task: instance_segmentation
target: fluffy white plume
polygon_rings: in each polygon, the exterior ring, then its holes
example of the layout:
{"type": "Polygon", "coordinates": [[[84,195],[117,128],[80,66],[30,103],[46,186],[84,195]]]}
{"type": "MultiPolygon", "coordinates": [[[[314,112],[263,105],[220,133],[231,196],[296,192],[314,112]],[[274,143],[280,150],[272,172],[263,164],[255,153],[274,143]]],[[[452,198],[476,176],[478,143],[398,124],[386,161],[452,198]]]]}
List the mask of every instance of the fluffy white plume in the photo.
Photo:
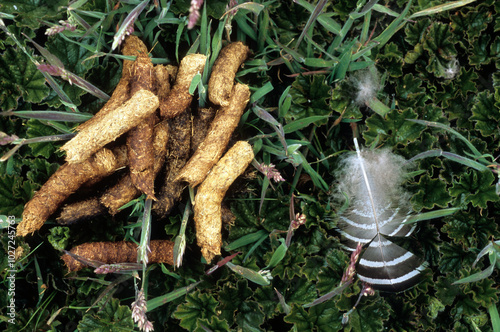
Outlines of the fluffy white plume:
{"type": "Polygon", "coordinates": [[[375,67],[355,72],[349,79],[350,84],[354,87],[355,95],[354,99],[357,105],[361,106],[365,106],[369,103],[371,99],[375,98],[381,87],[380,84],[380,77],[378,72],[375,67]]]}
{"type": "Polygon", "coordinates": [[[361,168],[361,162],[362,160],[367,175],[375,205],[378,207],[388,208],[387,204],[402,208],[409,208],[409,195],[401,186],[407,173],[408,167],[404,158],[393,153],[389,149],[371,150],[364,149],[360,151],[362,158],[359,158],[357,154],[351,154],[342,160],[335,177],[339,180],[338,189],[339,194],[345,193],[349,199],[350,208],[354,208],[362,211],[371,212],[372,208],[366,183],[361,168]]]}

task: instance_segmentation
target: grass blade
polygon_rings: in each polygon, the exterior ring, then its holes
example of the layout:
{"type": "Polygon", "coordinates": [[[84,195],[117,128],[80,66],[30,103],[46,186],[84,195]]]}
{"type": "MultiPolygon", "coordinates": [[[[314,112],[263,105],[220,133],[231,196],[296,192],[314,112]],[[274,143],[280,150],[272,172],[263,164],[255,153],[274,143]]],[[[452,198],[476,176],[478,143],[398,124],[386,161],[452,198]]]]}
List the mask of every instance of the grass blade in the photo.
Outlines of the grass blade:
{"type": "Polygon", "coordinates": [[[455,9],[466,5],[476,1],[477,0],[461,0],[459,1],[447,2],[447,3],[440,5],[431,7],[418,12],[413,14],[409,17],[409,19],[413,19],[419,17],[436,14],[442,12],[455,9]]]}
{"type": "Polygon", "coordinates": [[[171,292],[147,301],[147,308],[148,312],[153,310],[180,297],[185,295],[195,288],[202,281],[198,281],[191,284],[185,287],[180,288],[175,290],[171,292]]]}
{"type": "Polygon", "coordinates": [[[401,29],[404,24],[405,23],[402,23],[408,13],[410,8],[413,1],[411,0],[410,0],[405,8],[401,14],[392,22],[389,25],[380,35],[373,39],[373,41],[377,42],[381,46],[385,45],[392,36],[400,29],[401,29]]]}
{"type": "Polygon", "coordinates": [[[500,318],[498,310],[495,303],[493,303],[488,307],[488,311],[490,315],[493,329],[494,332],[500,332],[500,318]]]}
{"type": "MultiPolygon", "coordinates": [[[[320,24],[331,33],[338,35],[340,34],[341,27],[339,23],[332,19],[330,17],[331,14],[324,13],[320,15],[319,15],[317,19],[320,24]]],[[[313,12],[315,9],[314,5],[304,0],[295,0],[294,2],[307,9],[308,11],[313,12]]]]}
{"type": "Polygon", "coordinates": [[[314,306],[324,302],[328,300],[337,295],[340,295],[343,291],[348,286],[352,283],[352,280],[349,280],[349,281],[339,286],[332,291],[322,296],[310,303],[303,306],[305,308],[313,307],[314,306]]]}
{"type": "Polygon", "coordinates": [[[411,216],[406,222],[402,223],[404,224],[414,223],[420,221],[433,219],[442,217],[450,215],[462,209],[460,208],[449,208],[445,209],[442,209],[434,211],[422,213],[418,214],[419,215],[411,216]]]}
{"type": "Polygon", "coordinates": [[[6,112],[1,112],[0,115],[3,116],[16,116],[22,118],[29,118],[43,120],[53,121],[74,122],[84,122],[90,119],[93,115],[89,113],[74,113],[58,111],[10,111],[6,112]]]}
{"type": "Polygon", "coordinates": [[[267,237],[267,233],[263,230],[259,230],[259,231],[249,234],[245,235],[229,244],[225,247],[226,252],[227,251],[232,251],[241,247],[245,246],[249,244],[258,241],[262,236],[267,237]]]}
{"type": "Polygon", "coordinates": [[[434,127],[438,128],[443,129],[456,136],[466,144],[473,153],[476,158],[480,161],[485,164],[488,164],[488,162],[483,156],[475,147],[472,143],[468,141],[465,137],[458,132],[446,125],[441,123],[422,120],[414,119],[406,119],[409,121],[417,123],[422,125],[434,127]]]}
{"type": "Polygon", "coordinates": [[[298,39],[294,48],[297,50],[304,37],[318,17],[324,8],[328,1],[324,0],[320,0],[316,5],[311,13],[311,14],[307,22],[305,27],[303,29],[301,34],[298,39]]]}
{"type": "Polygon", "coordinates": [[[238,265],[236,265],[230,262],[226,263],[226,264],[231,270],[237,274],[238,274],[250,281],[262,286],[266,286],[270,284],[270,280],[265,277],[260,273],[254,270],[238,265]]]}

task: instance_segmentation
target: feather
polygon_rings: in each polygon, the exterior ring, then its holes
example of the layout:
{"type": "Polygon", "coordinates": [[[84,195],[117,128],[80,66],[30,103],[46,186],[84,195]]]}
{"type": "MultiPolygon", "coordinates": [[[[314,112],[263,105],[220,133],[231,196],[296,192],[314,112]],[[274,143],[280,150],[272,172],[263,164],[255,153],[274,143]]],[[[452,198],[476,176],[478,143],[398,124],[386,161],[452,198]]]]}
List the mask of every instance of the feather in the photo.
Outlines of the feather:
{"type": "Polygon", "coordinates": [[[392,153],[388,150],[360,150],[356,139],[354,139],[357,154],[346,157],[341,163],[340,168],[336,175],[339,180],[338,192],[337,196],[344,195],[349,198],[349,208],[339,216],[338,226],[344,241],[344,247],[350,251],[354,251],[359,242],[366,248],[361,255],[357,268],[359,279],[372,285],[374,289],[386,291],[402,291],[416,284],[419,280],[420,273],[425,269],[426,263],[405,249],[390,241],[387,237],[408,237],[414,230],[416,226],[403,223],[410,217],[412,211],[409,201],[410,195],[402,188],[401,184],[407,171],[405,159],[392,153]]]}

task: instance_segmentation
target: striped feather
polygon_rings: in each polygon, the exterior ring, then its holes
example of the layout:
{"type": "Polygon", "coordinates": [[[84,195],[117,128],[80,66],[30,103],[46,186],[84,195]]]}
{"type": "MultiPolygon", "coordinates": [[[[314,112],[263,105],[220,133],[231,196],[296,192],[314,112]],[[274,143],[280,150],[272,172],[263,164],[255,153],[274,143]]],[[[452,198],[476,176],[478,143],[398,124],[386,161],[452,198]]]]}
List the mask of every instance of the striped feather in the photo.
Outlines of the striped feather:
{"type": "Polygon", "coordinates": [[[343,238],[343,246],[350,251],[354,251],[359,242],[366,248],[361,255],[357,268],[358,275],[361,280],[370,284],[375,289],[386,291],[402,291],[413,286],[418,282],[421,272],[425,269],[426,263],[413,254],[387,239],[386,237],[408,237],[415,230],[415,225],[405,224],[411,214],[411,208],[409,204],[409,195],[400,187],[406,171],[404,167],[404,159],[386,150],[376,151],[360,150],[356,139],[354,140],[358,154],[347,157],[342,163],[341,168],[337,175],[340,179],[339,192],[347,195],[350,203],[349,209],[339,216],[338,228],[343,238]]]}

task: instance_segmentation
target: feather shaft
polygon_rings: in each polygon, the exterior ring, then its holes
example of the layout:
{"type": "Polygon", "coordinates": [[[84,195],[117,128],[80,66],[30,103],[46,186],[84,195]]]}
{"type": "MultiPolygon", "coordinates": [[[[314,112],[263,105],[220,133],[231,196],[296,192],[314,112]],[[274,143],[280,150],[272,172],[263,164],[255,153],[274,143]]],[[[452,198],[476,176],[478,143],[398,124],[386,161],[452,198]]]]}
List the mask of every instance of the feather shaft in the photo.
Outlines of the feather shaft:
{"type": "Polygon", "coordinates": [[[375,222],[375,225],[377,229],[377,233],[379,233],[379,230],[377,216],[375,205],[372,193],[364,165],[363,158],[362,158],[360,149],[357,140],[357,138],[354,138],[354,142],[358,158],[359,158],[360,166],[365,182],[367,188],[367,192],[369,196],[373,213],[373,217],[375,222]]]}

